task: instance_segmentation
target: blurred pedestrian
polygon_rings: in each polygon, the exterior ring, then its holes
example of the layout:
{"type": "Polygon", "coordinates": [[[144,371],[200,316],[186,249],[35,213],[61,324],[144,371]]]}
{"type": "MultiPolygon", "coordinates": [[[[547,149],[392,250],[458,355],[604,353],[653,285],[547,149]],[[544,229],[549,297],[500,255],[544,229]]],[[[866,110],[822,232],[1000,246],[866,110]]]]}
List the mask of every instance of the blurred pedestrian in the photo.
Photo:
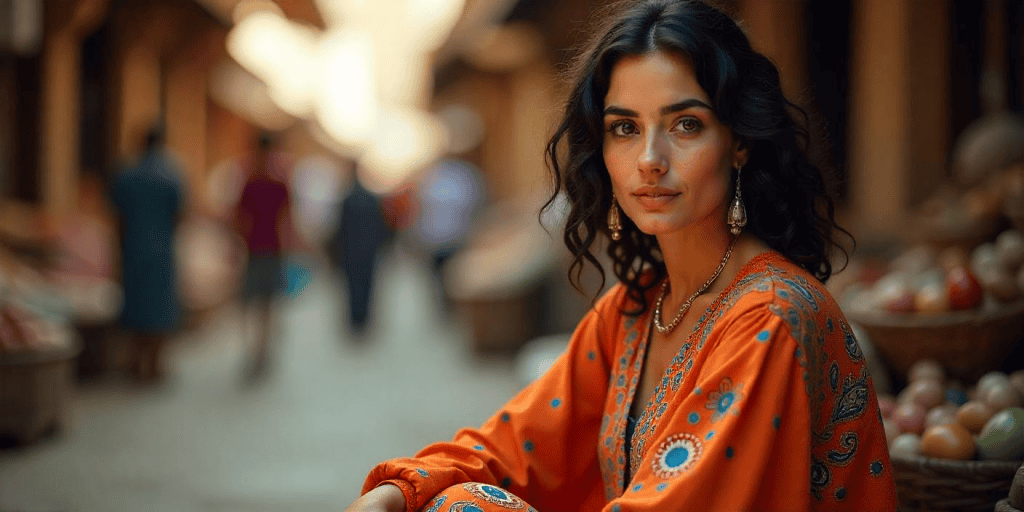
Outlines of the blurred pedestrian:
{"type": "Polygon", "coordinates": [[[381,250],[391,238],[392,230],[386,219],[380,196],[365,188],[357,174],[350,192],[341,203],[341,211],[336,230],[330,242],[330,249],[332,258],[343,275],[349,294],[349,322],[352,332],[358,336],[364,333],[370,321],[370,310],[377,259],[381,250]]]}
{"type": "Polygon", "coordinates": [[[251,157],[242,165],[247,177],[235,211],[235,227],[245,243],[248,255],[242,288],[243,312],[248,313],[255,309],[257,320],[255,328],[255,349],[251,365],[247,373],[248,378],[257,379],[264,374],[268,361],[271,330],[274,323],[273,307],[275,300],[285,287],[284,248],[294,236],[291,220],[291,203],[289,187],[285,180],[289,169],[284,157],[275,151],[276,142],[270,134],[263,133],[257,138],[251,157]]]}
{"type": "Polygon", "coordinates": [[[184,195],[181,180],[181,170],[178,164],[164,149],[162,130],[154,128],[147,133],[144,152],[136,162],[125,169],[116,177],[112,187],[111,197],[120,221],[121,258],[124,295],[121,323],[132,335],[129,365],[129,373],[139,381],[150,383],[161,380],[164,376],[161,360],[162,351],[168,337],[178,326],[181,314],[176,285],[176,269],[173,253],[173,243],[175,230],[182,217],[184,195]]]}
{"type": "Polygon", "coordinates": [[[442,305],[446,311],[450,308],[450,297],[444,285],[443,270],[446,262],[466,244],[485,199],[485,185],[480,172],[473,164],[461,159],[448,158],[440,161],[423,176],[417,191],[418,213],[414,222],[413,233],[417,242],[427,254],[430,268],[440,291],[442,305]]]}

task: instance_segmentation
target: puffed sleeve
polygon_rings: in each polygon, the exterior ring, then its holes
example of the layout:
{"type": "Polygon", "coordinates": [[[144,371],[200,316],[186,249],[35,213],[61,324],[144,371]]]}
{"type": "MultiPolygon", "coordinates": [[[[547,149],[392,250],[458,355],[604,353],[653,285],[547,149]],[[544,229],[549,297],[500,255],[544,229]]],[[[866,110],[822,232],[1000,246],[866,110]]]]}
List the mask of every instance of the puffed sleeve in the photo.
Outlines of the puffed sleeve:
{"type": "MultiPolygon", "coordinates": [[[[717,342],[703,347],[710,351],[684,395],[674,399],[660,421],[626,492],[606,506],[605,511],[651,510],[768,511],[779,512],[821,510],[893,511],[896,507],[892,480],[871,475],[868,459],[876,455],[889,464],[884,442],[879,440],[877,412],[865,421],[836,426],[831,433],[839,448],[832,454],[847,465],[857,456],[856,470],[841,475],[849,492],[842,492],[843,501],[832,496],[816,498],[813,486],[816,456],[816,420],[812,412],[807,361],[816,359],[804,351],[823,349],[799,344],[782,318],[762,306],[735,317],[717,342]]],[[[856,399],[868,399],[869,389],[856,399]]]]}
{"type": "Polygon", "coordinates": [[[625,294],[621,284],[604,296],[577,326],[565,352],[556,361],[548,372],[516,395],[479,428],[460,430],[451,442],[436,443],[426,447],[413,458],[394,459],[380,464],[371,471],[363,487],[364,493],[383,483],[395,484],[403,490],[409,512],[418,511],[436,494],[452,485],[472,481],[501,486],[520,496],[539,510],[575,510],[582,505],[592,510],[599,508],[603,502],[596,448],[617,329],[621,322],[620,307],[625,294]],[[594,485],[577,485],[589,481],[594,485]]]}

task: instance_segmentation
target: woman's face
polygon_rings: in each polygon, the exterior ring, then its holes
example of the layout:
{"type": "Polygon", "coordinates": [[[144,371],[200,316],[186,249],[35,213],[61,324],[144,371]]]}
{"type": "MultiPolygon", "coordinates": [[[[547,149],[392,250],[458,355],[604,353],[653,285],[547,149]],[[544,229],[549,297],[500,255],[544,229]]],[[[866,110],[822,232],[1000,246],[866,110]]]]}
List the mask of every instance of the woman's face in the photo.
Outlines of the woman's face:
{"type": "Polygon", "coordinates": [[[747,155],[728,127],[719,122],[707,93],[699,86],[689,57],[658,51],[649,54],[623,57],[615,64],[610,77],[610,85],[604,104],[604,121],[603,158],[610,175],[615,196],[623,210],[642,232],[652,235],[664,235],[701,222],[717,222],[724,231],[731,168],[745,163],[747,155]]]}

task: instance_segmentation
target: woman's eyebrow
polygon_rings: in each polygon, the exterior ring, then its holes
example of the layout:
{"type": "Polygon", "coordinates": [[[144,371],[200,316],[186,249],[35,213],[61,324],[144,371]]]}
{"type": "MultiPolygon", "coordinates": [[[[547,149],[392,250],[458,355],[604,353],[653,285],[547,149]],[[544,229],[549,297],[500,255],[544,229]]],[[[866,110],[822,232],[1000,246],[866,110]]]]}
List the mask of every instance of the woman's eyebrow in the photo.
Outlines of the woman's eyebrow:
{"type": "MultiPolygon", "coordinates": [[[[682,111],[691,108],[703,108],[713,112],[714,110],[710,105],[698,99],[688,99],[660,108],[660,114],[665,115],[682,111]]],[[[636,111],[613,105],[604,108],[604,116],[613,115],[617,115],[629,117],[640,117],[636,111]]]]}
{"type": "Polygon", "coordinates": [[[629,117],[639,117],[639,114],[635,111],[612,105],[605,108],[604,113],[605,116],[610,115],[617,115],[629,117]]]}
{"type": "Polygon", "coordinates": [[[662,115],[678,112],[694,107],[707,109],[708,110],[714,112],[714,109],[709,105],[698,99],[687,99],[661,108],[660,111],[662,115]]]}

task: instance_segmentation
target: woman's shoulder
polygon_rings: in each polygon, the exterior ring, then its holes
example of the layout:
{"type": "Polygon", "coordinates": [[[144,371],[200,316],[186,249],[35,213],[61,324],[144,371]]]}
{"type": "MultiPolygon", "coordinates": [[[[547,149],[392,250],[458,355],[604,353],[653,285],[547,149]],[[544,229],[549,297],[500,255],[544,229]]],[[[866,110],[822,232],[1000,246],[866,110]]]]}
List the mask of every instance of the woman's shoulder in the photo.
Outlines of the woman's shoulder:
{"type": "Polygon", "coordinates": [[[795,334],[811,329],[815,329],[820,322],[843,318],[841,311],[835,300],[824,285],[806,270],[776,251],[769,251],[752,259],[737,278],[729,294],[735,314],[754,311],[782,318],[795,334]]]}

